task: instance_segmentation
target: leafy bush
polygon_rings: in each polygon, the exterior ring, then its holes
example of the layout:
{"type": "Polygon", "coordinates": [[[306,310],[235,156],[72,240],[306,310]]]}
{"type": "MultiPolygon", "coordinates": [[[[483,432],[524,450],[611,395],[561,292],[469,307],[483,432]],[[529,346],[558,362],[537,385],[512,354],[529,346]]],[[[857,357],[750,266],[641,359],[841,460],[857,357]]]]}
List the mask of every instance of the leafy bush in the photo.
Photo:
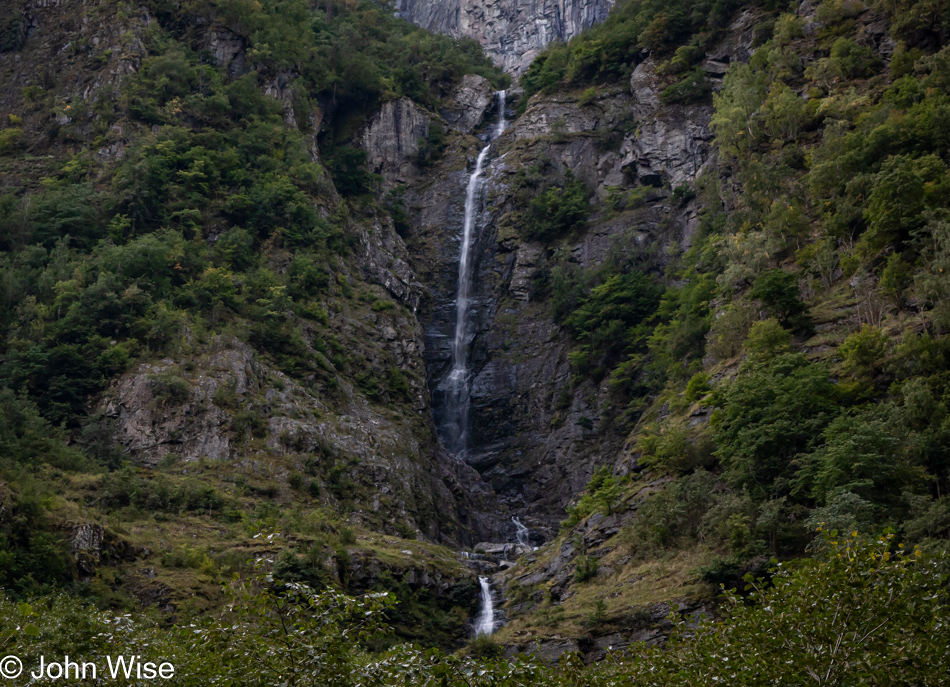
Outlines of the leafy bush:
{"type": "Polygon", "coordinates": [[[645,467],[652,467],[684,474],[700,468],[709,467],[715,460],[713,452],[715,448],[707,432],[700,430],[694,430],[675,424],[667,424],[659,431],[647,426],[640,435],[637,446],[641,452],[640,463],[645,467]]]}
{"type": "Polygon", "coordinates": [[[531,200],[524,222],[523,234],[527,239],[549,242],[578,229],[585,223],[590,213],[589,192],[582,180],[574,179],[569,172],[567,182],[564,187],[553,186],[531,200]]]}
{"type": "Polygon", "coordinates": [[[887,334],[866,324],[860,330],[850,335],[838,348],[838,352],[841,356],[844,367],[853,374],[871,376],[882,367],[889,342],[887,334]]]}
{"type": "Polygon", "coordinates": [[[808,362],[802,355],[784,353],[766,365],[739,376],[731,385],[721,385],[717,389],[719,410],[714,416],[712,423],[719,455],[726,470],[725,475],[733,485],[750,489],[754,494],[762,496],[779,495],[788,490],[788,481],[794,473],[793,458],[817,445],[820,434],[837,413],[838,407],[834,387],[823,365],[808,362]]]}
{"type": "Polygon", "coordinates": [[[750,360],[761,362],[769,360],[779,355],[790,351],[791,334],[781,326],[776,318],[770,318],[766,320],[754,323],[745,342],[744,347],[750,356],[750,360]]]}
{"type": "Polygon", "coordinates": [[[749,292],[749,297],[753,299],[759,299],[770,315],[776,318],[783,327],[800,328],[808,326],[807,307],[800,299],[800,294],[797,275],[777,269],[768,271],[756,278],[752,288],[749,292]]]}
{"type": "Polygon", "coordinates": [[[581,555],[576,558],[575,565],[574,580],[581,583],[589,581],[595,578],[599,570],[599,560],[595,557],[587,555],[581,555]]]}
{"type": "Polygon", "coordinates": [[[830,52],[833,70],[845,79],[863,78],[868,76],[880,66],[880,60],[870,47],[859,45],[852,40],[843,37],[836,40],[830,52]]]}
{"type": "Polygon", "coordinates": [[[684,395],[685,400],[691,403],[699,400],[711,390],[709,383],[709,376],[704,372],[697,372],[688,382],[684,395]]]}
{"type": "Polygon", "coordinates": [[[239,440],[243,440],[249,436],[257,438],[262,438],[266,437],[268,430],[268,425],[266,419],[255,409],[244,407],[237,411],[233,416],[231,422],[231,429],[239,440]]]}
{"type": "Polygon", "coordinates": [[[357,196],[371,192],[379,178],[365,169],[367,156],[366,152],[362,149],[342,146],[335,149],[332,157],[327,162],[327,166],[330,172],[337,190],[344,196],[348,197],[357,196]]]}
{"type": "Polygon", "coordinates": [[[496,658],[502,654],[502,647],[489,635],[482,634],[476,637],[470,641],[467,647],[469,654],[477,658],[484,659],[496,658]]]}
{"type": "Polygon", "coordinates": [[[155,401],[161,404],[169,403],[174,404],[181,404],[188,400],[191,390],[190,384],[184,379],[172,372],[162,372],[147,375],[152,396],[155,401]]]}
{"type": "Polygon", "coordinates": [[[666,104],[679,104],[684,105],[703,101],[711,97],[712,91],[712,85],[702,68],[696,68],[688,73],[679,81],[665,88],[660,95],[661,101],[666,104]]]}
{"type": "Polygon", "coordinates": [[[223,511],[228,504],[224,496],[213,487],[195,479],[191,478],[173,481],[164,476],[150,477],[141,474],[131,467],[127,467],[103,477],[99,483],[98,488],[102,505],[109,509],[117,509],[130,506],[148,511],[161,511],[173,513],[223,511]]]}
{"type": "Polygon", "coordinates": [[[0,130],[0,155],[8,155],[19,150],[23,143],[24,135],[22,129],[16,128],[9,128],[0,130]]]}
{"type": "Polygon", "coordinates": [[[926,482],[926,472],[903,453],[899,436],[889,421],[895,410],[886,404],[853,410],[840,415],[831,422],[822,434],[823,444],[814,452],[801,458],[801,467],[795,479],[795,490],[804,490],[822,506],[841,494],[848,493],[856,495],[872,507],[886,510],[884,516],[904,508],[904,493],[918,491],[926,482]]]}
{"type": "Polygon", "coordinates": [[[0,468],[6,469],[18,464],[23,465],[37,465],[44,462],[62,469],[87,469],[93,465],[83,454],[74,447],[68,446],[68,435],[62,428],[51,425],[40,413],[36,405],[28,397],[18,396],[9,388],[0,388],[0,468]]]}
{"type": "Polygon", "coordinates": [[[716,504],[722,488],[721,480],[711,473],[703,469],[699,469],[691,474],[668,485],[665,489],[649,495],[641,505],[631,527],[629,543],[632,554],[642,556],[655,553],[656,549],[686,544],[697,541],[701,534],[701,529],[707,515],[716,504]]]}
{"type": "Polygon", "coordinates": [[[646,323],[658,305],[662,289],[640,272],[611,275],[604,283],[592,289],[590,293],[566,319],[565,324],[580,345],[570,355],[571,362],[579,374],[586,374],[596,368],[613,364],[625,354],[629,355],[641,350],[650,331],[646,323]]]}

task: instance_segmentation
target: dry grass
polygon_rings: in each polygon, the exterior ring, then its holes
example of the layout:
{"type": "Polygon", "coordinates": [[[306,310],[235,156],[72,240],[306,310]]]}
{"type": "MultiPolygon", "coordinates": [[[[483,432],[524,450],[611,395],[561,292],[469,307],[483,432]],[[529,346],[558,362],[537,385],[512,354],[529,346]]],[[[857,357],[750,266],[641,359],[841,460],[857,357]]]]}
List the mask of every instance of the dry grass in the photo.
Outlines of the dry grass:
{"type": "Polygon", "coordinates": [[[547,585],[541,585],[540,589],[545,599],[523,616],[514,619],[497,633],[499,643],[520,643],[550,638],[555,636],[579,638],[587,636],[591,631],[590,621],[597,608],[598,601],[603,601],[603,619],[596,628],[599,635],[620,629],[633,610],[677,598],[711,598],[716,593],[712,586],[701,581],[696,572],[697,568],[710,562],[715,555],[715,551],[704,547],[672,552],[661,552],[649,561],[631,561],[621,545],[600,559],[601,572],[592,581],[585,583],[572,582],[569,595],[562,603],[556,604],[547,599],[547,585]]]}

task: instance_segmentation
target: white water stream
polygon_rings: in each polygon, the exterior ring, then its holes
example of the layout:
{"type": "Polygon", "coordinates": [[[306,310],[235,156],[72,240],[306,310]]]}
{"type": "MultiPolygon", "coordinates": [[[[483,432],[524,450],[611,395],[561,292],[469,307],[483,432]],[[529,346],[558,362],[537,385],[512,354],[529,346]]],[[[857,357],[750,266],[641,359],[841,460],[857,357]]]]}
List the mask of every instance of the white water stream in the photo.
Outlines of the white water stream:
{"type": "Polygon", "coordinates": [[[480,609],[475,621],[475,636],[493,634],[495,625],[494,616],[494,603],[490,584],[487,577],[480,576],[479,579],[481,589],[480,596],[480,609]]]}
{"type": "MultiPolygon", "coordinates": [[[[502,90],[498,94],[498,118],[489,140],[477,157],[475,168],[469,178],[466,190],[462,236],[460,246],[458,279],[456,301],[456,319],[454,336],[452,344],[452,368],[440,387],[445,393],[444,412],[440,435],[444,446],[458,456],[463,456],[468,447],[468,433],[471,383],[471,376],[468,365],[468,346],[471,335],[469,317],[473,282],[472,251],[476,236],[477,222],[482,202],[482,176],[492,141],[502,134],[507,125],[505,118],[506,93],[502,90]]],[[[493,634],[495,627],[495,613],[491,587],[487,577],[479,577],[480,589],[480,607],[474,626],[476,636],[493,634]]]]}
{"type": "Polygon", "coordinates": [[[481,206],[482,175],[492,141],[502,133],[508,124],[505,118],[505,90],[497,93],[499,115],[491,137],[477,157],[476,164],[467,184],[462,237],[460,247],[456,308],[456,322],[452,348],[452,367],[441,386],[445,393],[445,411],[441,431],[443,443],[447,449],[458,455],[463,455],[468,447],[468,435],[471,377],[468,367],[468,346],[470,335],[469,316],[473,278],[472,263],[472,248],[475,237],[477,220],[481,206]]]}
{"type": "Polygon", "coordinates": [[[518,545],[526,549],[531,550],[532,548],[529,537],[530,533],[528,528],[516,517],[512,517],[512,521],[516,527],[515,540],[518,545]]]}

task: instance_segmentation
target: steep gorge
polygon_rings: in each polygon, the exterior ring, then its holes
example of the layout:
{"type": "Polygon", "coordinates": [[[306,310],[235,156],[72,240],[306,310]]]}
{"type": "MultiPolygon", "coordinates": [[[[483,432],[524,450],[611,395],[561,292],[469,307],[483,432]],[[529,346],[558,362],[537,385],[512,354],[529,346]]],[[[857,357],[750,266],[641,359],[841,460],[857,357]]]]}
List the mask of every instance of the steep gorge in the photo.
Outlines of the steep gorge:
{"type": "Polygon", "coordinates": [[[265,560],[279,579],[356,591],[395,591],[406,603],[393,615],[401,638],[458,647],[482,608],[481,629],[496,628],[508,654],[538,652],[546,661],[575,650],[591,661],[636,642],[663,643],[672,612],[693,623],[722,584],[765,571],[769,559],[802,556],[821,521],[864,532],[895,523],[915,542],[948,532],[945,348],[946,187],[946,30],[913,24],[913,10],[831,0],[794,6],[619,2],[549,2],[399,3],[398,12],[418,25],[478,41],[493,61],[521,79],[512,88],[474,46],[417,30],[371,2],[167,3],[29,1],[0,16],[0,109],[0,244],[3,273],[0,405],[2,540],[10,549],[0,581],[27,590],[77,580],[116,608],[155,603],[167,614],[199,614],[221,603],[219,581],[265,560]]]}
{"type": "MultiPolygon", "coordinates": [[[[581,238],[558,249],[580,270],[593,270],[609,261],[631,261],[646,270],[662,269],[668,247],[688,248],[698,222],[699,199],[681,203],[670,196],[673,188],[693,184],[712,156],[709,105],[664,106],[660,103],[654,61],[646,60],[634,72],[628,87],[603,90],[594,101],[580,103],[580,93],[535,97],[496,143],[484,174],[487,188],[485,207],[477,226],[473,313],[471,444],[464,458],[490,482],[508,508],[522,516],[543,536],[551,536],[568,502],[584,487],[597,466],[614,463],[623,472],[625,429],[612,424],[621,410],[612,407],[607,381],[573,384],[568,360],[569,338],[552,319],[548,304],[539,300],[532,286],[554,253],[540,242],[521,239],[517,225],[523,220],[513,186],[526,169],[540,167],[549,179],[563,180],[567,174],[583,181],[600,202],[619,190],[650,189],[644,207],[617,215],[601,204],[581,238]]],[[[410,181],[405,196],[413,227],[406,239],[418,273],[432,296],[421,317],[426,333],[425,357],[431,386],[437,386],[450,359],[462,210],[466,160],[475,150],[463,139],[429,172],[410,181]]],[[[724,40],[702,65],[712,79],[721,79],[726,63],[748,59],[755,14],[739,17],[724,40]]],[[[486,102],[488,83],[472,84],[482,93],[461,98],[486,102]]],[[[496,116],[485,106],[486,120],[496,116]]]]}

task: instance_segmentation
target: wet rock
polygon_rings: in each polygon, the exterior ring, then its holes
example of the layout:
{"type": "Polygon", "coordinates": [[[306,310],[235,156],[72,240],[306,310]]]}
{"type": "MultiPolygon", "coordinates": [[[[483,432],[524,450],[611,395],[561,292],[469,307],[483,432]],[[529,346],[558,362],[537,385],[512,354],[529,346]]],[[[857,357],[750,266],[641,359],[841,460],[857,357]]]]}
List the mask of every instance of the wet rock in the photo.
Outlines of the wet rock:
{"type": "Polygon", "coordinates": [[[523,244],[518,248],[516,260],[509,287],[509,291],[515,299],[525,302],[529,300],[531,285],[536,273],[543,250],[541,246],[534,244],[523,244]]]}

